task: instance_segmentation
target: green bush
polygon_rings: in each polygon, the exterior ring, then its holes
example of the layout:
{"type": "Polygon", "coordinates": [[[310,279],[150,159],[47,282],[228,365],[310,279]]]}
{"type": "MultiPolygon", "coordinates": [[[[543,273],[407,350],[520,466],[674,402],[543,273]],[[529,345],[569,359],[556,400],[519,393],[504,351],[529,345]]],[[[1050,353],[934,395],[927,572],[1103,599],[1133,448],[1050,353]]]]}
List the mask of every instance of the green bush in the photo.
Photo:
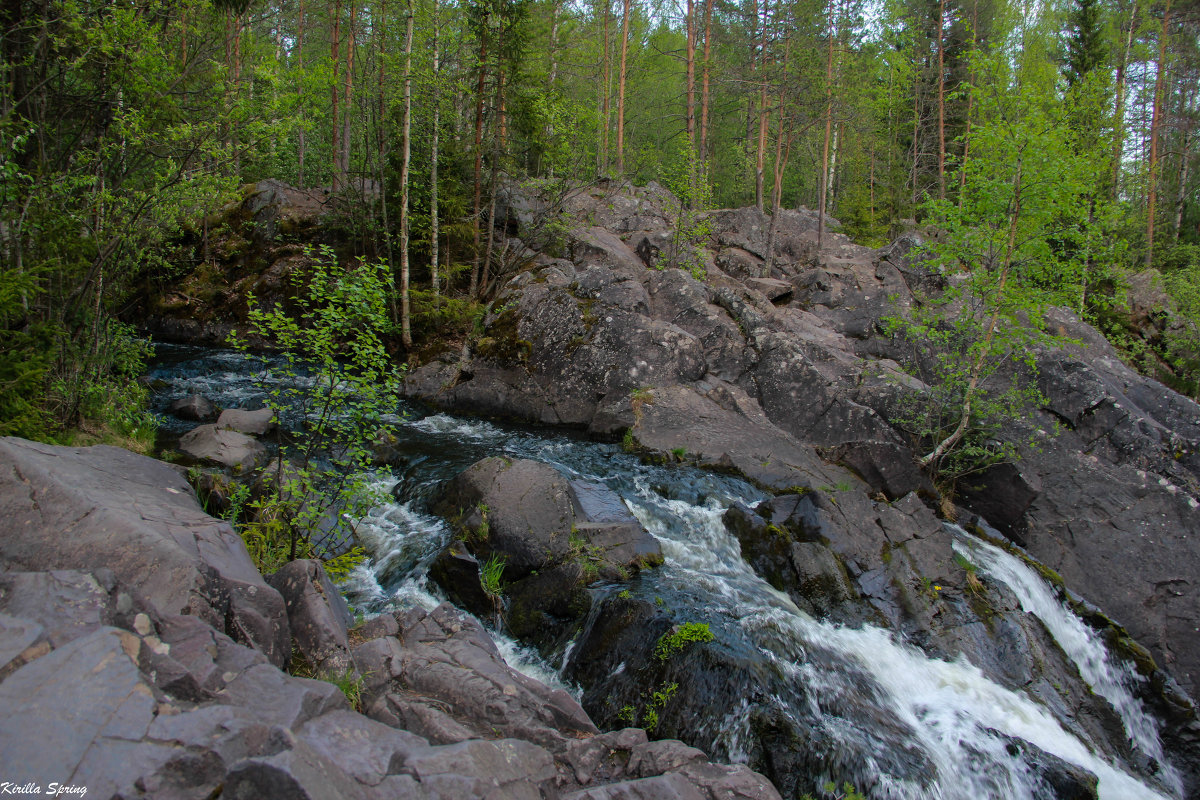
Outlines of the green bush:
{"type": "MultiPolygon", "coordinates": [[[[264,494],[252,504],[254,516],[241,527],[253,551],[267,562],[309,556],[325,558],[328,550],[313,546],[317,538],[338,548],[353,537],[356,523],[382,497],[366,475],[372,461],[368,443],[392,433],[385,417],[395,411],[399,388],[399,371],[390,361],[383,338],[388,326],[388,269],[382,264],[360,263],[352,269],[341,268],[329,248],[308,251],[313,261],[308,270],[293,274],[296,316],[289,316],[282,307],[263,308],[250,296],[250,330],[276,345],[283,353],[282,363],[262,356],[264,369],[259,383],[279,423],[295,422],[290,442],[281,446],[274,477],[264,494]]],[[[331,566],[336,578],[352,569],[355,557],[348,554],[331,566]]],[[[231,335],[231,344],[246,353],[250,349],[246,341],[231,335]]]]}

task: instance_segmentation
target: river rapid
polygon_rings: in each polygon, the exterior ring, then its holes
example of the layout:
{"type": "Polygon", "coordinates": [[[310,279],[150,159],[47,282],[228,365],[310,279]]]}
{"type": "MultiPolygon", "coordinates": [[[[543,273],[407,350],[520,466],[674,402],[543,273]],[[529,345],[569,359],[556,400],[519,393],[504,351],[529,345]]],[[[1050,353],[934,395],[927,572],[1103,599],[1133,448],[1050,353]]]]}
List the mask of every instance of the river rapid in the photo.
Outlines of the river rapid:
{"type": "MultiPolygon", "coordinates": [[[[714,705],[691,736],[715,758],[752,764],[759,756],[749,721],[753,711],[793,721],[810,746],[822,750],[825,773],[808,776],[808,784],[849,780],[871,798],[964,800],[1033,798],[1049,800],[1058,796],[1035,763],[1048,755],[1096,774],[1104,800],[1180,800],[1183,789],[1161,750],[1157,723],[1136,698],[1137,676],[1107,654],[1097,635],[1072,613],[1037,573],[1013,554],[955,528],[955,549],[987,580],[1003,582],[1018,598],[1024,611],[1039,618],[1085,682],[1117,711],[1133,749],[1162,767],[1155,778],[1145,778],[1072,733],[1070,723],[1028,694],[998,686],[967,660],[933,660],[891,631],[869,625],[852,628],[812,618],[749,569],[721,516],[734,502],[754,506],[767,496],[745,481],[688,467],[648,465],[617,447],[554,431],[461,418],[402,403],[395,409],[402,465],[372,475],[390,498],[363,518],[357,532],[370,557],[343,587],[354,608],[369,615],[416,604],[431,607],[443,599],[425,573],[451,536],[448,525],[426,510],[441,484],[481,458],[499,455],[543,461],[573,479],[601,482],[616,492],[661,545],[666,563],[627,583],[592,586],[598,599],[621,591],[660,605],[683,622],[707,622],[721,647],[753,666],[760,690],[734,704],[714,705]]],[[[196,393],[225,408],[262,405],[256,365],[238,353],[162,346],[150,376],[159,413],[174,399],[196,393]]],[[[572,643],[543,657],[495,632],[509,662],[542,681],[559,684],[576,656],[572,643]]],[[[163,431],[168,440],[192,426],[163,414],[163,431]]],[[[566,686],[580,696],[589,687],[566,686]]]]}

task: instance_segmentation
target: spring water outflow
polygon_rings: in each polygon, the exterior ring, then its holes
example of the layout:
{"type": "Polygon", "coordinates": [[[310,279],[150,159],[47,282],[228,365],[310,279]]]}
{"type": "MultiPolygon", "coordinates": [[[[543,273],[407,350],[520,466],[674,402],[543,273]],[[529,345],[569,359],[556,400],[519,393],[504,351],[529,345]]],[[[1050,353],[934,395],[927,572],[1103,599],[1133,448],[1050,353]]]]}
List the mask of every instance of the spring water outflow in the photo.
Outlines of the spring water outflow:
{"type": "MultiPolygon", "coordinates": [[[[752,700],[784,719],[800,721],[817,737],[815,744],[843,769],[825,777],[853,780],[873,798],[965,800],[1055,797],[1013,741],[1020,740],[1098,775],[1100,796],[1106,800],[1178,798],[1179,791],[1163,794],[1091,751],[1041,704],[992,682],[964,659],[950,662],[932,659],[879,627],[848,628],[812,619],[754,573],[741,558],[739,545],[722,524],[722,513],[736,501],[753,505],[765,496],[746,482],[689,468],[648,466],[610,446],[542,432],[412,410],[400,424],[400,449],[406,464],[389,502],[371,511],[359,530],[373,557],[344,587],[353,604],[367,611],[439,602],[424,573],[449,536],[447,526],[424,509],[439,485],[477,460],[497,454],[546,461],[570,477],[602,482],[617,492],[661,544],[666,560],[662,568],[644,572],[633,591],[679,611],[680,619],[708,622],[721,643],[754,659],[771,678],[770,691],[752,700]]],[[[1037,594],[1038,576],[1011,566],[1008,555],[959,533],[958,550],[992,578],[1009,584],[1026,609],[1042,618],[1088,682],[1118,710],[1137,749],[1162,761],[1154,723],[1136,704],[1127,689],[1129,679],[1071,625],[1083,626],[1055,601],[1037,594]]],[[[235,353],[178,351],[151,373],[160,386],[159,407],[194,391],[228,405],[254,405],[252,366],[235,353]]],[[[714,756],[736,761],[748,758],[750,701],[716,711],[700,733],[713,743],[714,756]]],[[[504,640],[500,647],[536,678],[555,680],[528,652],[504,640]]]]}

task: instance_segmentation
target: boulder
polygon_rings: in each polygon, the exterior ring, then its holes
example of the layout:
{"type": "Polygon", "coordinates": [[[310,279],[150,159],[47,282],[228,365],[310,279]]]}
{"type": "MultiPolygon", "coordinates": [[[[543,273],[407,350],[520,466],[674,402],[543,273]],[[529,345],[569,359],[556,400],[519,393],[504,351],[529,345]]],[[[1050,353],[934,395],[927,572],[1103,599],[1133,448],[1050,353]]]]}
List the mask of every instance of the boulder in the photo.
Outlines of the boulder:
{"type": "Polygon", "coordinates": [[[508,601],[506,617],[510,631],[547,647],[568,633],[592,605],[585,587],[599,579],[623,579],[644,566],[662,563],[661,548],[612,490],[598,483],[568,480],[551,467],[539,462],[491,457],[478,462],[448,483],[433,509],[453,521],[459,536],[436,560],[430,574],[451,596],[482,617],[499,612],[498,599],[481,591],[479,560],[501,561],[503,592],[508,601]]]}
{"type": "Polygon", "coordinates": [[[290,640],[283,600],[258,574],[243,543],[226,522],[205,515],[183,477],[166,464],[113,447],[69,448],[37,444],[14,438],[0,439],[0,512],[7,521],[0,534],[0,556],[11,570],[71,569],[88,571],[107,568],[122,583],[136,587],[154,609],[164,614],[193,614],[231,637],[261,650],[274,664],[284,664],[290,653],[290,640]]]}
{"type": "Polygon", "coordinates": [[[242,409],[226,409],[222,411],[216,423],[217,429],[226,429],[257,437],[271,433],[277,426],[274,420],[274,411],[268,407],[254,410],[242,409]]]}
{"type": "Polygon", "coordinates": [[[193,394],[189,396],[175,400],[168,407],[168,412],[181,419],[200,422],[207,422],[214,416],[215,410],[211,402],[202,396],[193,394]]]}
{"type": "Polygon", "coordinates": [[[560,753],[574,737],[598,732],[577,702],[562,690],[553,690],[509,668],[482,627],[470,617],[464,617],[446,603],[429,613],[415,611],[398,617],[398,638],[378,639],[362,644],[353,652],[361,674],[370,676],[364,690],[364,704],[373,717],[390,724],[407,723],[414,732],[442,741],[468,733],[468,738],[499,735],[522,739],[560,753]],[[408,704],[412,699],[440,713],[430,714],[408,704]],[[400,702],[378,702],[395,695],[400,702]],[[422,728],[423,720],[434,724],[422,728]]]}
{"type": "Polygon", "coordinates": [[[197,427],[182,436],[179,441],[178,448],[187,458],[204,465],[230,469],[240,472],[252,470],[266,459],[267,449],[252,437],[235,431],[222,428],[215,424],[205,424],[197,427]]]}
{"type": "Polygon", "coordinates": [[[938,493],[929,478],[919,467],[916,455],[909,447],[892,441],[850,441],[821,451],[823,456],[852,470],[874,489],[882,493],[890,500],[895,500],[911,492],[920,492],[930,497],[936,497],[938,493]]]}
{"type": "Polygon", "coordinates": [[[333,584],[319,560],[303,559],[290,562],[267,578],[267,582],[281,594],[285,602],[294,651],[300,653],[317,675],[346,675],[353,667],[347,633],[354,620],[345,600],[333,584]]]}

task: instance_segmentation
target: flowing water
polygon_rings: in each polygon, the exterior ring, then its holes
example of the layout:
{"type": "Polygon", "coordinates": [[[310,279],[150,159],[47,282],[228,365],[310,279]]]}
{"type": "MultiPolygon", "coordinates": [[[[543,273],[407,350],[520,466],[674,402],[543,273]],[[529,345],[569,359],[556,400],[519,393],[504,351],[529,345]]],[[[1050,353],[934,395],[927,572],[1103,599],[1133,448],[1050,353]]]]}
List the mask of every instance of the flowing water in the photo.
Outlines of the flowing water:
{"type": "MultiPolygon", "coordinates": [[[[929,658],[888,631],[874,627],[848,628],[812,619],[750,570],[721,517],[734,501],[754,505],[765,496],[744,481],[683,467],[648,466],[614,447],[526,427],[500,425],[407,407],[399,424],[404,467],[377,476],[395,500],[372,510],[359,529],[372,558],[345,586],[350,601],[366,612],[439,601],[438,591],[425,579],[427,566],[449,539],[448,527],[425,508],[442,483],[482,457],[498,455],[548,462],[568,477],[600,482],[613,489],[661,544],[666,563],[645,573],[627,589],[678,614],[678,621],[707,622],[720,644],[756,666],[755,680],[767,689],[713,712],[696,733],[720,759],[747,761],[753,746],[748,718],[752,704],[805,731],[805,745],[821,753],[829,773],[812,777],[854,780],[872,798],[966,800],[1055,797],[1016,739],[1096,774],[1104,800],[1180,797],[1177,785],[1157,790],[1090,749],[1047,709],[1026,695],[996,685],[964,659],[949,662],[929,658]]],[[[1163,762],[1154,724],[1128,693],[1130,677],[1113,664],[1083,626],[1048,591],[1038,576],[1007,554],[959,533],[959,550],[988,575],[1011,586],[1025,608],[1043,620],[1091,686],[1120,712],[1135,747],[1163,762]]],[[[157,380],[159,408],[193,391],[225,406],[254,406],[258,400],[251,369],[239,354],[168,348],[150,377],[157,380]]],[[[505,654],[540,679],[556,681],[553,671],[525,650],[501,637],[505,654]]],[[[619,591],[625,586],[594,587],[596,594],[619,591]]],[[[558,655],[559,666],[572,653],[558,655]]]]}

